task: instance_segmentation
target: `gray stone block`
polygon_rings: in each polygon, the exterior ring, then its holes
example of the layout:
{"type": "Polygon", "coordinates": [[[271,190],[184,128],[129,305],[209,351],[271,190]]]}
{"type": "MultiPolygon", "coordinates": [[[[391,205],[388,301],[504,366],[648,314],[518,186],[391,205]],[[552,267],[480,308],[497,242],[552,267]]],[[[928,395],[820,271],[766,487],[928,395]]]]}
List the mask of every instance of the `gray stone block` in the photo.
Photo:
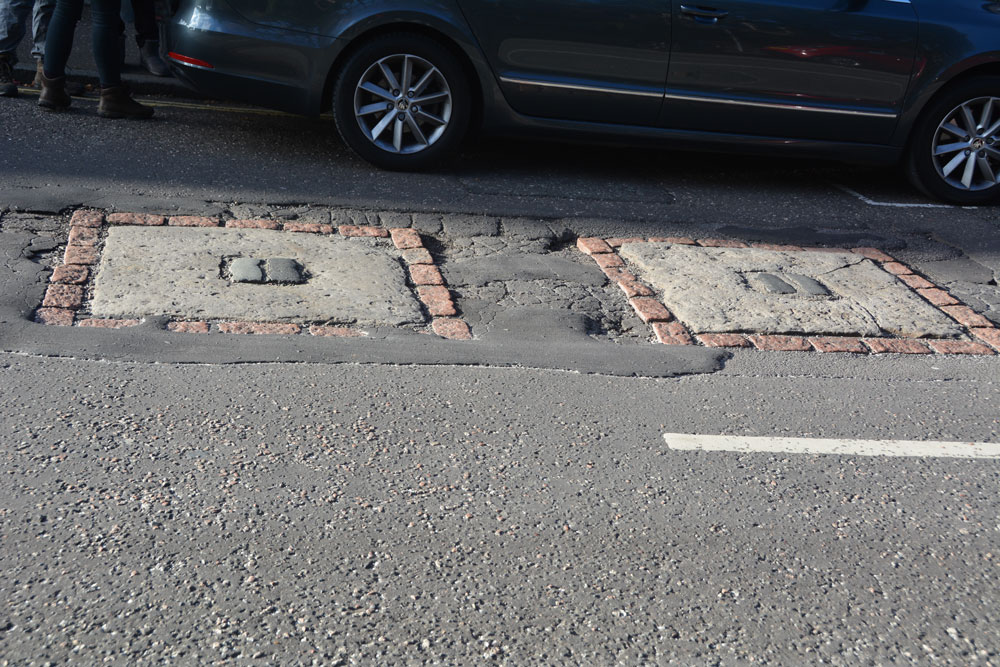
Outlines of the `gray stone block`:
{"type": "Polygon", "coordinates": [[[264,270],[267,282],[277,283],[299,284],[305,282],[299,263],[296,260],[288,258],[268,258],[264,264],[264,270]]]}
{"type": "Polygon", "coordinates": [[[241,283],[259,283],[265,280],[260,266],[261,262],[259,259],[240,257],[235,259],[230,263],[229,268],[230,279],[234,282],[241,283]]]}

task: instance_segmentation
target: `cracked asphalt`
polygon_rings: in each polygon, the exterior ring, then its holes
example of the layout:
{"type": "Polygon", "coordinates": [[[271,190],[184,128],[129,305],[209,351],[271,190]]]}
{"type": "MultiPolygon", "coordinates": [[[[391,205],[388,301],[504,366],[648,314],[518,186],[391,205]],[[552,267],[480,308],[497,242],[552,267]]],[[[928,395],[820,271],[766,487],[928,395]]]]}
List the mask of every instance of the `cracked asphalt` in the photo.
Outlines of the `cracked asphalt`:
{"type": "Polygon", "coordinates": [[[346,154],[327,121],[163,106],[149,124],[104,122],[84,100],[68,115],[42,114],[29,97],[3,101],[0,128],[0,461],[0,660],[10,664],[749,664],[1000,664],[997,460],[707,453],[668,450],[662,433],[998,442],[998,358],[666,350],[631,338],[627,313],[559,247],[577,236],[682,235],[794,244],[881,247],[996,321],[1000,315],[998,209],[931,208],[886,168],[483,138],[447,171],[420,175],[379,173],[346,154]],[[381,332],[366,340],[316,341],[301,337],[167,335],[153,321],[126,332],[43,327],[29,322],[67,233],[65,210],[83,204],[111,210],[321,220],[331,207],[351,207],[366,224],[400,217],[446,244],[442,268],[472,322],[491,334],[471,343],[381,332]],[[621,333],[614,341],[593,339],[583,316],[621,333]]]}

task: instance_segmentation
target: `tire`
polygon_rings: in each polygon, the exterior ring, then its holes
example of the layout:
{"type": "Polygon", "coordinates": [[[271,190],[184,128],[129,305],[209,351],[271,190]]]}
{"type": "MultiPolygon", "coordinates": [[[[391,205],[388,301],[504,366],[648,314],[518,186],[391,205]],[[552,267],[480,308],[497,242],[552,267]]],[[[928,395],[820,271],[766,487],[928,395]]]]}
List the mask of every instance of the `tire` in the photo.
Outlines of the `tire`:
{"type": "Polygon", "coordinates": [[[456,154],[467,132],[471,115],[472,100],[469,83],[458,57],[448,48],[426,36],[409,33],[393,33],[377,37],[363,44],[346,61],[336,81],[333,91],[333,111],[337,128],[344,142],[359,156],[380,168],[401,171],[420,171],[442,164],[456,154]],[[410,73],[409,91],[403,87],[406,72],[410,73]]]}
{"type": "Polygon", "coordinates": [[[946,90],[931,102],[920,117],[911,135],[906,158],[907,175],[918,189],[936,198],[959,205],[978,205],[994,202],[1000,194],[1000,76],[983,76],[961,82],[946,90]]]}

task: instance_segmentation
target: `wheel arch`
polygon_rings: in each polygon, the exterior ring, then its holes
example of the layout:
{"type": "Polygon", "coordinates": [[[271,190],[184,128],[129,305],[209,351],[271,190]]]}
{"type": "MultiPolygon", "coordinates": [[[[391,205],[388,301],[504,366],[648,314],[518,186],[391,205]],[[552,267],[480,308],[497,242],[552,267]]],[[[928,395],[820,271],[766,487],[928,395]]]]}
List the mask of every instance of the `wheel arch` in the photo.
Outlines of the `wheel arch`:
{"type": "Polygon", "coordinates": [[[1000,52],[990,54],[990,59],[986,60],[979,58],[958,64],[940,76],[932,83],[924,86],[910,106],[909,111],[904,114],[898,127],[895,143],[907,150],[912,140],[914,131],[920,121],[935,101],[955,87],[971,79],[983,76],[1000,76],[1000,52]]]}
{"type": "Polygon", "coordinates": [[[452,52],[461,65],[472,92],[473,107],[471,111],[470,129],[477,128],[482,124],[485,103],[483,84],[480,71],[475,62],[476,58],[468,52],[469,46],[463,46],[460,41],[437,27],[413,20],[395,20],[359,29],[356,33],[343,37],[346,43],[337,55],[328,71],[324,84],[321,100],[321,111],[328,111],[332,105],[332,93],[337,78],[343,66],[360,47],[371,40],[387,34],[400,33],[418,34],[433,39],[452,52]]]}

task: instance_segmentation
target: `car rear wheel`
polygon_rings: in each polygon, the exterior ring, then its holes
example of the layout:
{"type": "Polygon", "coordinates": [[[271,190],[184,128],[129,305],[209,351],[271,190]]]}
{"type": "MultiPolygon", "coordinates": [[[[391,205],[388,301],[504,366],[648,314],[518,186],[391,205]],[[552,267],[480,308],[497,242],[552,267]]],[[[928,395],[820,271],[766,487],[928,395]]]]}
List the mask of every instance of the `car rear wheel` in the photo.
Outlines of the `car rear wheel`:
{"type": "Polygon", "coordinates": [[[468,129],[471,107],[470,87],[458,59],[448,48],[423,35],[401,33],[381,36],[363,45],[346,62],[334,86],[333,107],[337,128],[346,144],[364,159],[382,168],[394,170],[421,170],[441,163],[456,153],[468,129]]]}
{"type": "Polygon", "coordinates": [[[956,204],[973,205],[989,203],[1000,197],[1000,77],[980,77],[960,83],[932,102],[915,127],[908,152],[908,173],[915,185],[928,194],[956,204]]]}

